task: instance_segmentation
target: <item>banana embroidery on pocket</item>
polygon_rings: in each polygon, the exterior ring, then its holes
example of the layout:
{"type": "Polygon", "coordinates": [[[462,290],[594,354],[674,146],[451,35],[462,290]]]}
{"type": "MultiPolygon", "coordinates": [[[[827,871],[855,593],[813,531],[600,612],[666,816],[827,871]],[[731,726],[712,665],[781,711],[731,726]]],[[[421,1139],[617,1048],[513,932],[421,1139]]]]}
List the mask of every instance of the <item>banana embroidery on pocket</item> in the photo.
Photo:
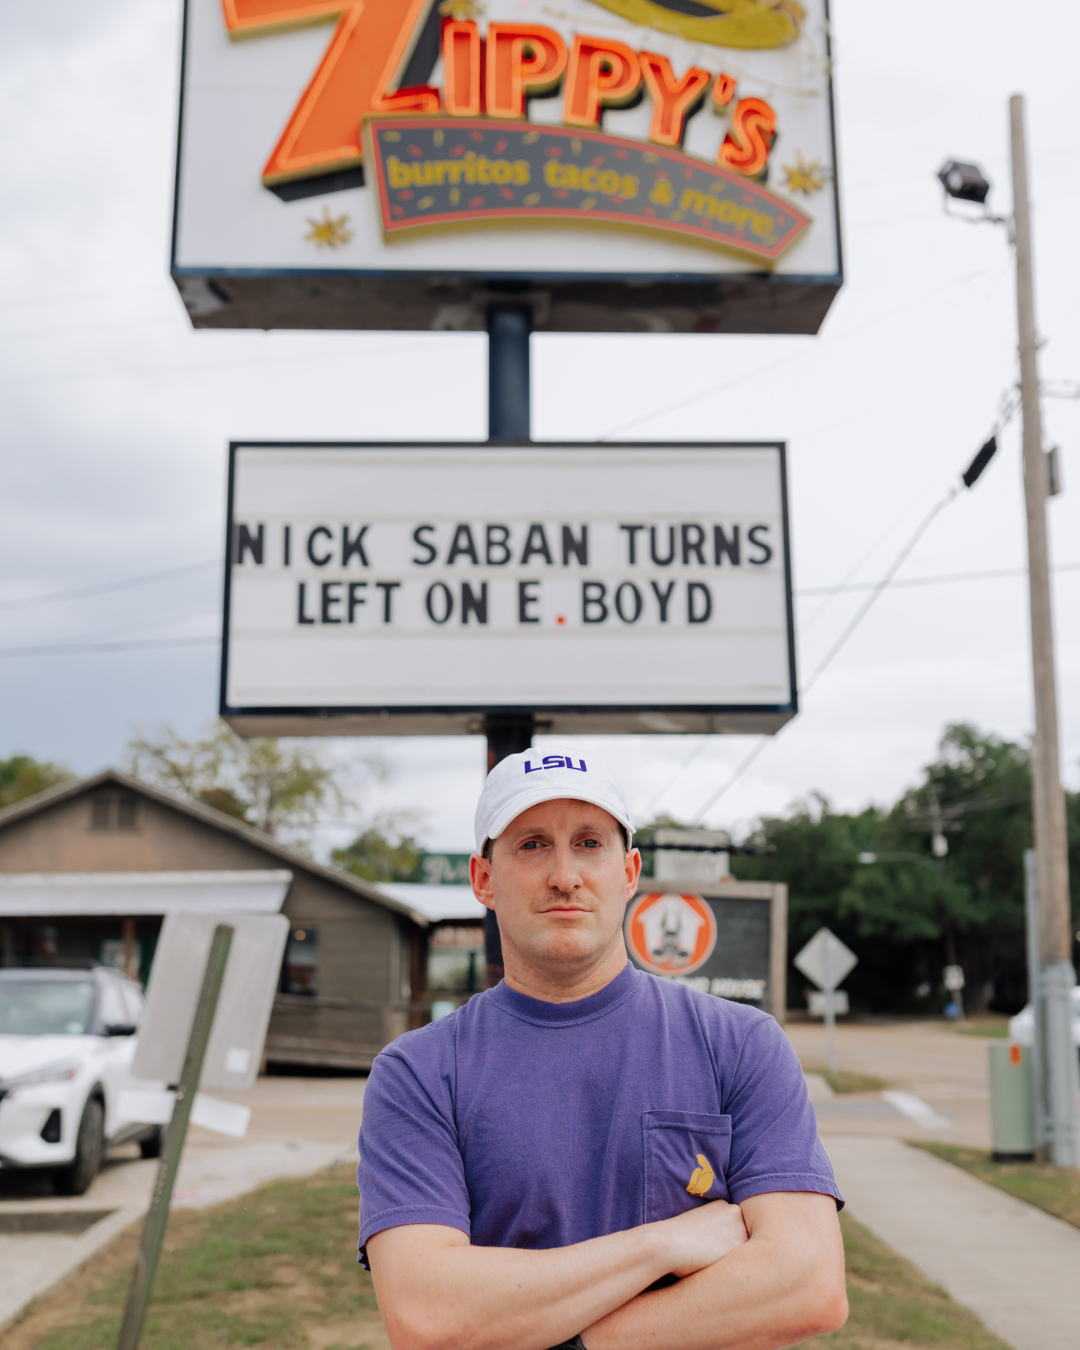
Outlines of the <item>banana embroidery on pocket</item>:
{"type": "Polygon", "coordinates": [[[686,1189],[691,1195],[704,1196],[711,1188],[715,1180],[715,1175],[710,1163],[703,1154],[696,1155],[698,1165],[694,1170],[686,1189]]]}

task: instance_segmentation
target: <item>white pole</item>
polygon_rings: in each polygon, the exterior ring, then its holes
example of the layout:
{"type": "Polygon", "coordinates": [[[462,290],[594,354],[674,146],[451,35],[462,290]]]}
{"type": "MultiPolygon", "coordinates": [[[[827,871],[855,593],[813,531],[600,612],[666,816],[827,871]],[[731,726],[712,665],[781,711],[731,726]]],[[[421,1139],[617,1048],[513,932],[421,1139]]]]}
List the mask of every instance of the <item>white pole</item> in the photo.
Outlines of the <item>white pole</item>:
{"type": "Polygon", "coordinates": [[[829,1072],[835,1076],[838,1072],[838,1060],[835,1033],[834,983],[831,971],[831,935],[826,933],[823,945],[823,971],[825,990],[824,994],[825,1004],[825,1022],[827,1045],[827,1057],[829,1072]]]}

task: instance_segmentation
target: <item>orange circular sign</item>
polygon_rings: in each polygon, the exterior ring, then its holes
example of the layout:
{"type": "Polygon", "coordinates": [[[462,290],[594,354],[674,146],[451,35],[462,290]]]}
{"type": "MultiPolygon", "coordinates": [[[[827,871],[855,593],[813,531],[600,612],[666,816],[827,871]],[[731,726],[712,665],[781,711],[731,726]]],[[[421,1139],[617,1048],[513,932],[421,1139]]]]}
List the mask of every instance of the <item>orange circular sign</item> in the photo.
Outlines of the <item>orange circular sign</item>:
{"type": "Polygon", "coordinates": [[[717,939],[717,926],[712,907],[700,896],[687,894],[653,893],[636,897],[628,910],[624,927],[626,944],[633,959],[646,970],[661,975],[688,974],[700,968],[713,952],[717,939]]]}

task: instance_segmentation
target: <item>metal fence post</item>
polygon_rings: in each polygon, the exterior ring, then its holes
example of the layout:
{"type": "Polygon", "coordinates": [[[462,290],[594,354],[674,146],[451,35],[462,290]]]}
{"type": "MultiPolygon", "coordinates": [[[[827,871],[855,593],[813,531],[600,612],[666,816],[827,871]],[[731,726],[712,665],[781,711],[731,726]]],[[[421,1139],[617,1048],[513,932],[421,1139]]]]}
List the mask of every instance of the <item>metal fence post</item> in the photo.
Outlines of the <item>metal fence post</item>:
{"type": "Polygon", "coordinates": [[[145,1222],[116,1350],[137,1350],[143,1329],[168,1218],[171,1196],[216,1009],[234,929],[221,923],[216,927],[194,1016],[171,1119],[167,1128],[151,1204],[145,1222]]]}

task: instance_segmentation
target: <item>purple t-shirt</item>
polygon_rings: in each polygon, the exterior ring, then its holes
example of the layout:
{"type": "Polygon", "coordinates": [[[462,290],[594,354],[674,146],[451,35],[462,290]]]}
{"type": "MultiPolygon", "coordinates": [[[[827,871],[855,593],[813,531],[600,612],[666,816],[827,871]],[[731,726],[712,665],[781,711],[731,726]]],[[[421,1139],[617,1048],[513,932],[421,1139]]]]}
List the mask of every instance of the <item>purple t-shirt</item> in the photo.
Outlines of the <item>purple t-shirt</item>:
{"type": "Polygon", "coordinates": [[[364,1095],[359,1167],[361,1260],[367,1239],[387,1227],[431,1223],[460,1229],[477,1245],[541,1249],[558,1247],[667,1218],[717,1197],[738,1202],[765,1191],[814,1191],[841,1198],[829,1160],[821,1146],[798,1060],[780,1026],[767,1014],[639,971],[628,963],[616,980],[585,1000],[559,1004],[537,1001],[500,984],[434,1024],[400,1037],[377,1056],[364,1095]],[[699,1171],[696,1195],[687,1191],[701,1154],[716,1180],[699,1171]]]}

